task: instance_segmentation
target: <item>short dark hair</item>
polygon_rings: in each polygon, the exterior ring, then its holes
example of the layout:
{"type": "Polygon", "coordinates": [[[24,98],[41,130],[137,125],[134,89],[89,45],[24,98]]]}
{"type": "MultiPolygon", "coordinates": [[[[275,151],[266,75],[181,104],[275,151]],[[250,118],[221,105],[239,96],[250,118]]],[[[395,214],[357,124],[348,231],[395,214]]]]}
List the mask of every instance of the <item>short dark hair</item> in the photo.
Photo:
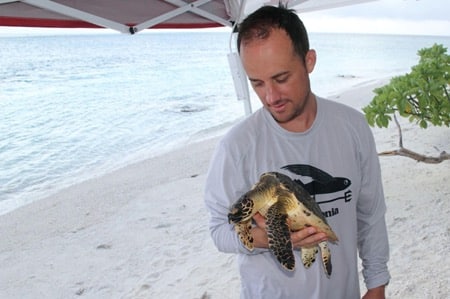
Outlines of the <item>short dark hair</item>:
{"type": "Polygon", "coordinates": [[[296,54],[304,60],[309,49],[309,43],[307,31],[303,23],[295,12],[295,11],[288,9],[282,5],[276,6],[264,6],[247,16],[238,27],[237,49],[240,51],[241,42],[247,42],[256,39],[264,39],[268,37],[272,29],[283,29],[287,33],[291,40],[296,54]]]}

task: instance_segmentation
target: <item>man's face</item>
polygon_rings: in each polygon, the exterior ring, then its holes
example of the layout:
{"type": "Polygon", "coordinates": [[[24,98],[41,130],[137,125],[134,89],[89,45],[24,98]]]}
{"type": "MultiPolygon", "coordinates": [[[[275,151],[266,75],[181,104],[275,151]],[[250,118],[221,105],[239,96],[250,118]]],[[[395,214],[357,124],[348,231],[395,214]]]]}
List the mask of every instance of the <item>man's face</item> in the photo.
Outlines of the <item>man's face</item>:
{"type": "Polygon", "coordinates": [[[309,73],[313,70],[315,62],[315,52],[311,50],[307,55],[305,61],[295,53],[291,40],[285,31],[280,29],[274,29],[266,39],[255,39],[241,44],[240,51],[242,62],[253,88],[263,104],[270,112],[274,118],[282,127],[291,127],[291,123],[302,116],[302,114],[308,113],[309,103],[312,96],[310,89],[309,73]]]}

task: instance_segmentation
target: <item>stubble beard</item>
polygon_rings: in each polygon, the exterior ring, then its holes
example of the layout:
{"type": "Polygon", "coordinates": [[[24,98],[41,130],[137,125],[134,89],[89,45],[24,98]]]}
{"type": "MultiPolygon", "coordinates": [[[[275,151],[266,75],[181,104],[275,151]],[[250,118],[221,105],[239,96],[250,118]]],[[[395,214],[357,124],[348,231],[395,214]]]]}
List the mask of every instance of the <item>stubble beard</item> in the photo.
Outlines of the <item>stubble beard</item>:
{"type": "Polygon", "coordinates": [[[297,105],[293,105],[293,101],[288,99],[284,100],[285,102],[292,107],[290,111],[286,111],[283,115],[279,115],[279,114],[269,110],[272,116],[277,123],[281,124],[285,124],[290,122],[300,117],[304,114],[306,105],[307,105],[310,100],[311,93],[308,93],[304,98],[304,100],[298,104],[297,105]]]}

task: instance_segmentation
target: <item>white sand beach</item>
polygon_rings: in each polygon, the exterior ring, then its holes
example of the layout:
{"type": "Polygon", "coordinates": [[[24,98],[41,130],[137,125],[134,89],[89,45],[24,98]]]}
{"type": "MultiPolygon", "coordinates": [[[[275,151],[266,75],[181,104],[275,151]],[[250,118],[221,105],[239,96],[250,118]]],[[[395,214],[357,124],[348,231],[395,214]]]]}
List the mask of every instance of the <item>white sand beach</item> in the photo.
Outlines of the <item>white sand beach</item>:
{"type": "MultiPolygon", "coordinates": [[[[56,194],[22,207],[0,217],[0,298],[10,299],[21,298],[194,298],[229,299],[239,298],[239,278],[234,256],[218,252],[211,241],[207,227],[208,216],[203,203],[203,191],[206,172],[217,137],[180,148],[164,155],[133,164],[104,176],[92,179],[65,189],[56,194]]],[[[390,267],[392,278],[387,290],[388,298],[450,298],[450,265],[448,256],[450,245],[450,160],[439,164],[426,164],[402,157],[380,157],[388,212],[387,219],[391,250],[390,267]]],[[[440,151],[450,150],[450,130],[446,128],[431,128],[424,130],[404,121],[404,146],[412,150],[429,155],[438,155],[440,151]]],[[[380,81],[358,86],[333,98],[359,109],[371,100],[373,88],[385,82],[380,81]]],[[[374,129],[378,151],[397,149],[398,141],[397,128],[393,126],[388,129],[374,129]]]]}

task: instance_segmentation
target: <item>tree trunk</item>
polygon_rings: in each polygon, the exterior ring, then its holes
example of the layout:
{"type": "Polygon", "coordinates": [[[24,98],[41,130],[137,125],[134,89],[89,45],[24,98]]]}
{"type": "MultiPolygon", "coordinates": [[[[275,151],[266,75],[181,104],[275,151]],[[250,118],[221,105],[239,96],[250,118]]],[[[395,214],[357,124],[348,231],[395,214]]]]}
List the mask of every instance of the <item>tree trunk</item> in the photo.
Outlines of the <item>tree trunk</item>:
{"type": "Polygon", "coordinates": [[[386,151],[379,153],[379,156],[394,156],[396,155],[411,158],[419,162],[429,163],[433,164],[437,164],[442,162],[445,160],[450,160],[450,154],[446,153],[445,151],[441,152],[439,156],[435,157],[431,156],[426,156],[407,149],[403,147],[403,143],[402,132],[400,125],[394,113],[394,119],[399,131],[399,149],[396,150],[386,151]]]}

